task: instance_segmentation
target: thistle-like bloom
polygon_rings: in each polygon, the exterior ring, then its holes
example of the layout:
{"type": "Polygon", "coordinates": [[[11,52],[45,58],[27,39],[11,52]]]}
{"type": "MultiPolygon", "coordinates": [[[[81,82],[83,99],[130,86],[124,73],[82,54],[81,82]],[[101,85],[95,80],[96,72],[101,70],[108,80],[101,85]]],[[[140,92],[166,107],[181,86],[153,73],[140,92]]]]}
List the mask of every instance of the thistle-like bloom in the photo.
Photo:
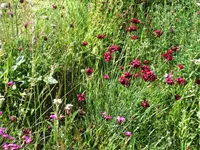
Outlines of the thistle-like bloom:
{"type": "Polygon", "coordinates": [[[104,118],[108,121],[112,119],[113,118],[109,115],[106,115],[104,118]]]}
{"type": "Polygon", "coordinates": [[[173,51],[171,49],[169,50],[165,53],[161,54],[161,56],[163,56],[167,61],[171,61],[173,58],[173,54],[172,56],[173,51]]]}
{"type": "Polygon", "coordinates": [[[51,122],[52,121],[56,119],[58,119],[58,115],[56,114],[51,114],[49,118],[50,118],[51,122]]]}
{"type": "Polygon", "coordinates": [[[0,112],[0,116],[2,116],[3,112],[1,110],[0,112]]]}
{"type": "Polygon", "coordinates": [[[118,116],[117,118],[117,122],[119,125],[123,123],[124,121],[125,123],[125,118],[121,116],[118,116]]]}
{"type": "Polygon", "coordinates": [[[0,128],[0,135],[3,135],[5,132],[5,128],[0,128]]]}
{"type": "Polygon", "coordinates": [[[10,144],[4,143],[2,147],[4,150],[19,150],[21,147],[19,145],[15,144],[10,144]]]}
{"type": "Polygon", "coordinates": [[[120,76],[119,81],[122,85],[127,86],[129,85],[129,79],[123,76],[120,76]]]}
{"type": "Polygon", "coordinates": [[[125,131],[125,135],[128,137],[131,137],[132,135],[132,133],[128,131],[126,133],[125,131]]]}
{"type": "Polygon", "coordinates": [[[77,94],[78,101],[80,102],[85,101],[85,94],[83,93],[79,93],[81,94],[77,94]]]}
{"type": "Polygon", "coordinates": [[[14,140],[14,137],[13,137],[8,134],[3,134],[3,138],[11,140],[14,140]]]}

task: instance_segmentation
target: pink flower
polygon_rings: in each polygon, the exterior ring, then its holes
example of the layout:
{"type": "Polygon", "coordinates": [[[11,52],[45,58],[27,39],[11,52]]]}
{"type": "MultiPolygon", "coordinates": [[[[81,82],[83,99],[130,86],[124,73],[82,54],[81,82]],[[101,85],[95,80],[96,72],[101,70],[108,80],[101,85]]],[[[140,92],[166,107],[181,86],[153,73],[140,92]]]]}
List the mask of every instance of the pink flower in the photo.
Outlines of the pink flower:
{"type": "Polygon", "coordinates": [[[123,123],[124,121],[125,123],[125,118],[121,116],[118,116],[117,118],[117,122],[119,125],[123,123]]]}
{"type": "Polygon", "coordinates": [[[123,71],[124,70],[123,66],[120,66],[120,71],[123,71]]]}
{"type": "Polygon", "coordinates": [[[110,62],[111,58],[112,60],[111,52],[109,51],[104,54],[104,58],[105,62],[110,62]]]}
{"type": "Polygon", "coordinates": [[[149,61],[145,60],[142,62],[146,65],[149,63],[147,62],[149,61]]]}
{"type": "Polygon", "coordinates": [[[172,60],[173,58],[172,52],[173,52],[171,49],[169,50],[165,53],[161,54],[161,56],[162,56],[168,61],[172,60]]]}
{"type": "Polygon", "coordinates": [[[21,148],[19,145],[15,144],[10,144],[4,143],[2,147],[4,150],[17,150],[21,148]]]}
{"type": "Polygon", "coordinates": [[[119,81],[122,85],[127,86],[129,85],[129,79],[123,76],[120,76],[119,81]]]}
{"type": "Polygon", "coordinates": [[[86,74],[89,75],[90,75],[94,72],[91,68],[87,68],[86,70],[86,74]]]}
{"type": "Polygon", "coordinates": [[[77,94],[78,101],[80,102],[85,101],[85,94],[83,93],[79,93],[81,94],[77,94]]]}
{"type": "Polygon", "coordinates": [[[32,143],[32,138],[29,137],[31,136],[25,135],[23,138],[23,139],[26,145],[27,144],[32,143]]]}
{"type": "Polygon", "coordinates": [[[130,72],[125,72],[124,75],[124,77],[129,79],[130,77],[131,79],[132,75],[130,72]]]}
{"type": "Polygon", "coordinates": [[[106,116],[106,112],[101,112],[102,119],[103,118],[106,116]]]}
{"type": "Polygon", "coordinates": [[[107,115],[103,117],[108,121],[112,119],[113,118],[109,115],[107,115]]]}
{"type": "Polygon", "coordinates": [[[98,40],[99,39],[102,39],[106,37],[106,34],[101,34],[97,35],[98,40]]]}
{"type": "Polygon", "coordinates": [[[88,44],[88,42],[86,41],[84,41],[80,44],[83,46],[87,46],[88,44]]]}
{"type": "Polygon", "coordinates": [[[142,107],[146,109],[148,107],[150,107],[150,105],[149,105],[147,100],[144,100],[141,105],[142,105],[142,107]]]}
{"type": "Polygon", "coordinates": [[[0,112],[0,116],[2,116],[3,112],[1,110],[0,112]]]}
{"type": "Polygon", "coordinates": [[[58,119],[58,118],[57,114],[51,114],[49,118],[50,118],[51,122],[52,121],[56,119],[58,119]]]}
{"type": "Polygon", "coordinates": [[[125,131],[125,135],[128,137],[131,137],[132,135],[132,133],[128,131],[126,133],[125,131]]]}
{"type": "Polygon", "coordinates": [[[181,97],[177,94],[176,93],[175,98],[176,100],[180,100],[181,97]]]}
{"type": "Polygon", "coordinates": [[[185,79],[181,77],[177,77],[179,78],[176,78],[177,83],[182,84],[182,85],[186,83],[185,79]]]}
{"type": "Polygon", "coordinates": [[[174,79],[173,81],[172,77],[167,77],[165,83],[166,84],[173,85],[174,83],[174,79]]]}
{"type": "Polygon", "coordinates": [[[74,106],[71,104],[67,104],[65,108],[65,111],[67,115],[70,115],[71,108],[74,106]]]}
{"type": "Polygon", "coordinates": [[[178,64],[178,68],[181,69],[185,68],[184,67],[182,64],[178,64]]]}
{"type": "Polygon", "coordinates": [[[119,50],[121,48],[118,46],[113,44],[113,46],[112,44],[109,48],[108,46],[108,51],[110,52],[114,52],[119,50]]]}
{"type": "Polygon", "coordinates": [[[200,15],[200,11],[198,11],[198,15],[200,15]]]}
{"type": "Polygon", "coordinates": [[[9,87],[11,88],[14,84],[14,82],[13,81],[9,81],[8,84],[9,87]]]}
{"type": "Polygon", "coordinates": [[[11,116],[10,119],[12,122],[16,122],[17,118],[16,116],[11,116]]]}
{"type": "Polygon", "coordinates": [[[136,68],[140,67],[140,61],[137,59],[133,60],[130,64],[132,65],[132,68],[136,68]]]}
{"type": "Polygon", "coordinates": [[[140,24],[142,22],[136,18],[132,18],[131,21],[132,23],[136,24],[140,24]]]}
{"type": "Polygon", "coordinates": [[[3,138],[11,140],[14,140],[14,137],[13,137],[8,134],[4,134],[3,137],[3,138]]]}
{"type": "Polygon", "coordinates": [[[154,35],[157,37],[163,36],[162,35],[164,32],[160,30],[154,30],[154,35]]]}
{"type": "Polygon", "coordinates": [[[3,135],[5,132],[5,128],[1,128],[0,126],[0,135],[3,135]]]}
{"type": "Polygon", "coordinates": [[[28,128],[23,130],[22,129],[22,134],[25,135],[30,135],[32,132],[30,128],[28,128]]]}
{"type": "Polygon", "coordinates": [[[138,36],[134,35],[132,35],[131,38],[133,40],[137,40],[138,38],[138,36]]]}
{"type": "Polygon", "coordinates": [[[129,32],[136,31],[137,30],[137,26],[130,26],[126,28],[126,31],[129,32]]]}
{"type": "Polygon", "coordinates": [[[150,81],[151,82],[156,80],[157,78],[153,71],[152,72],[148,66],[143,66],[141,71],[142,77],[145,81],[150,81]]]}
{"type": "Polygon", "coordinates": [[[177,52],[178,51],[178,47],[176,46],[172,46],[171,49],[173,52],[177,52]]]}
{"type": "Polygon", "coordinates": [[[109,79],[109,75],[107,74],[105,74],[104,77],[105,80],[109,79]]]}

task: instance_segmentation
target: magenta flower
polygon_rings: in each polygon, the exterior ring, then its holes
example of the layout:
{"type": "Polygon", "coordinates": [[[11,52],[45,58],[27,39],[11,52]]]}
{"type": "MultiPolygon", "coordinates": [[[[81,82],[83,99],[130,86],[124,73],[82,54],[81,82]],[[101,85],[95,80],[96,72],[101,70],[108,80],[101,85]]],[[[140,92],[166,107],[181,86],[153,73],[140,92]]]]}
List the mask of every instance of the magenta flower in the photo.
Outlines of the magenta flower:
{"type": "Polygon", "coordinates": [[[137,26],[130,26],[126,28],[126,31],[129,32],[136,31],[137,30],[137,26]]]}
{"type": "Polygon", "coordinates": [[[28,128],[23,130],[22,129],[22,134],[25,135],[30,135],[32,132],[30,128],[28,128]]]}
{"type": "Polygon", "coordinates": [[[52,121],[56,119],[58,119],[58,118],[57,114],[51,114],[49,118],[50,118],[51,122],[52,121]]]}
{"type": "Polygon", "coordinates": [[[132,133],[128,131],[126,133],[125,131],[125,135],[128,137],[131,137],[132,135],[132,133]]]}
{"type": "Polygon", "coordinates": [[[185,68],[184,67],[182,64],[178,64],[178,68],[181,69],[185,68]]]}
{"type": "Polygon", "coordinates": [[[156,80],[157,78],[153,71],[152,72],[148,66],[143,66],[141,71],[142,77],[145,81],[150,81],[151,82],[156,80]]]}
{"type": "Polygon", "coordinates": [[[198,15],[200,15],[200,11],[198,11],[198,15]]]}
{"type": "Polygon", "coordinates": [[[179,77],[177,78],[176,79],[177,83],[184,85],[186,82],[184,78],[180,77],[179,77]]]}
{"type": "Polygon", "coordinates": [[[149,63],[147,62],[149,61],[145,60],[142,62],[146,65],[149,63]]]}
{"type": "Polygon", "coordinates": [[[111,58],[112,60],[111,52],[109,51],[104,54],[104,58],[105,62],[110,62],[111,58]]]}
{"type": "Polygon", "coordinates": [[[103,117],[108,121],[112,119],[113,118],[109,115],[107,115],[103,117]]]}
{"type": "Polygon", "coordinates": [[[113,44],[109,47],[108,48],[109,53],[110,52],[114,52],[119,50],[121,48],[118,46],[113,44]]]}
{"type": "Polygon", "coordinates": [[[125,72],[124,75],[124,77],[129,79],[130,77],[131,79],[132,75],[130,72],[125,72]]]}
{"type": "Polygon", "coordinates": [[[142,107],[146,109],[148,107],[150,107],[150,105],[149,105],[147,100],[144,100],[141,105],[142,105],[142,107]]]}
{"type": "Polygon", "coordinates": [[[123,71],[124,70],[123,66],[120,66],[120,71],[123,71]]]}
{"type": "Polygon", "coordinates": [[[86,69],[86,74],[89,75],[90,75],[94,72],[93,69],[89,68],[86,69]]]}
{"type": "Polygon", "coordinates": [[[162,56],[168,61],[172,60],[173,58],[173,54],[172,56],[173,51],[171,49],[169,50],[165,53],[161,54],[161,56],[162,56]]]}
{"type": "Polygon", "coordinates": [[[132,68],[136,68],[140,67],[140,61],[137,59],[133,60],[130,64],[132,65],[132,68]]]}
{"type": "Polygon", "coordinates": [[[85,101],[85,94],[83,93],[79,93],[81,94],[77,94],[78,101],[80,102],[85,101]]]}
{"type": "Polygon", "coordinates": [[[0,112],[0,116],[2,116],[3,112],[1,110],[0,112]]]}
{"type": "Polygon", "coordinates": [[[105,80],[108,80],[110,78],[108,74],[105,74],[104,77],[105,80]]]}
{"type": "Polygon", "coordinates": [[[27,135],[26,134],[23,138],[25,144],[29,144],[32,143],[32,138],[29,136],[27,135]]]}
{"type": "Polygon", "coordinates": [[[117,122],[119,125],[123,123],[124,121],[125,123],[125,118],[121,116],[118,116],[117,118],[117,122]]]}
{"type": "Polygon", "coordinates": [[[173,52],[177,52],[178,50],[178,46],[172,46],[171,49],[173,52]]]}
{"type": "Polygon", "coordinates": [[[1,128],[0,126],[0,135],[3,135],[5,132],[5,128],[1,128]]]}
{"type": "Polygon", "coordinates": [[[16,116],[11,116],[10,119],[12,122],[16,122],[17,118],[16,116]]]}
{"type": "Polygon", "coordinates": [[[14,140],[14,137],[13,137],[8,134],[3,134],[3,138],[11,140],[14,140]]]}
{"type": "Polygon", "coordinates": [[[154,30],[154,35],[157,37],[163,36],[162,35],[164,32],[160,30],[154,30]]]}
{"type": "Polygon", "coordinates": [[[98,40],[99,39],[102,39],[106,37],[106,34],[101,34],[97,35],[98,40]]]}
{"type": "Polygon", "coordinates": [[[84,41],[80,44],[83,46],[87,46],[88,44],[88,42],[86,41],[84,41]]]}
{"type": "Polygon", "coordinates": [[[105,118],[106,114],[106,112],[101,112],[102,119],[103,118],[105,118]]]}
{"type": "Polygon", "coordinates": [[[140,24],[142,22],[136,18],[132,18],[131,21],[132,23],[136,24],[140,24]]]}
{"type": "Polygon", "coordinates": [[[173,81],[172,77],[167,77],[165,83],[166,84],[173,85],[174,83],[174,79],[173,81]]]}
{"type": "Polygon", "coordinates": [[[129,79],[123,76],[120,76],[119,81],[122,85],[127,86],[129,85],[129,79]]]}
{"type": "Polygon", "coordinates": [[[8,84],[9,87],[11,88],[14,84],[14,82],[13,81],[9,81],[8,84]]]}
{"type": "Polygon", "coordinates": [[[4,143],[2,147],[4,150],[17,150],[21,148],[19,145],[15,144],[10,144],[4,143]]]}
{"type": "Polygon", "coordinates": [[[177,100],[180,100],[181,96],[180,97],[177,93],[175,96],[176,101],[177,100]]]}
{"type": "Polygon", "coordinates": [[[131,38],[133,40],[137,40],[138,38],[138,36],[134,35],[132,35],[131,38]]]}

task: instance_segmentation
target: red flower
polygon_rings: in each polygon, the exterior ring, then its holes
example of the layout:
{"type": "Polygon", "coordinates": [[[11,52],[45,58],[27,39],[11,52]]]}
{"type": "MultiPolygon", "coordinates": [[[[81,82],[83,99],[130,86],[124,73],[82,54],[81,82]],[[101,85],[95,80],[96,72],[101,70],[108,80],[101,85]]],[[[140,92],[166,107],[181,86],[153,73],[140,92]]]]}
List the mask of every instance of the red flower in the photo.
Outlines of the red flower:
{"type": "Polygon", "coordinates": [[[94,72],[91,68],[87,68],[86,70],[86,74],[89,75],[90,75],[94,72]]]}
{"type": "Polygon", "coordinates": [[[181,77],[177,77],[179,78],[176,78],[177,83],[182,84],[182,85],[186,83],[185,79],[181,77]]]}
{"type": "Polygon", "coordinates": [[[113,118],[109,115],[106,115],[104,118],[108,121],[112,119],[113,118]]]}
{"type": "Polygon", "coordinates": [[[181,69],[185,68],[184,67],[182,64],[178,64],[178,68],[181,69]]]}
{"type": "Polygon", "coordinates": [[[172,46],[171,50],[174,52],[177,52],[178,51],[178,47],[176,46],[172,46]]]}
{"type": "Polygon", "coordinates": [[[124,70],[123,66],[120,66],[120,71],[123,71],[124,70]]]}
{"type": "Polygon", "coordinates": [[[78,101],[80,102],[85,101],[85,94],[83,93],[79,94],[77,94],[78,101]]]}
{"type": "Polygon", "coordinates": [[[109,51],[104,54],[104,59],[106,62],[110,62],[111,58],[112,60],[111,52],[109,51]]]}
{"type": "Polygon", "coordinates": [[[171,50],[169,50],[165,53],[160,55],[162,56],[168,61],[172,60],[173,58],[173,54],[172,56],[173,51],[171,50]]]}
{"type": "Polygon", "coordinates": [[[174,83],[174,79],[173,81],[172,77],[167,77],[165,83],[171,85],[175,84],[174,83]]]}
{"type": "Polygon", "coordinates": [[[144,100],[141,105],[142,105],[142,107],[146,109],[148,107],[150,107],[150,105],[149,105],[147,100],[144,100]]]}
{"type": "Polygon", "coordinates": [[[108,51],[110,52],[114,52],[119,50],[121,48],[118,46],[113,44],[113,46],[112,44],[109,48],[108,46],[108,51]]]}
{"type": "Polygon", "coordinates": [[[132,36],[131,37],[132,40],[137,40],[138,38],[138,36],[134,35],[132,36]]]}
{"type": "Polygon", "coordinates": [[[146,81],[150,81],[151,82],[156,80],[157,78],[153,71],[152,72],[148,66],[143,66],[141,71],[142,75],[142,78],[146,81]]]}
{"type": "Polygon", "coordinates": [[[140,24],[142,22],[136,18],[132,18],[131,21],[132,23],[136,24],[140,24]]]}
{"type": "Polygon", "coordinates": [[[126,30],[128,32],[136,31],[137,30],[137,26],[129,26],[131,27],[127,27],[126,30]]]}
{"type": "Polygon", "coordinates": [[[147,62],[149,61],[145,60],[142,62],[146,65],[149,63],[147,62]]]}
{"type": "Polygon", "coordinates": [[[107,74],[105,74],[104,77],[105,80],[109,79],[109,75],[107,74]]]}
{"type": "Polygon", "coordinates": [[[162,35],[164,32],[160,30],[154,30],[154,35],[157,37],[163,36],[162,35]]]}
{"type": "Polygon", "coordinates": [[[133,76],[138,77],[141,75],[138,73],[137,73],[133,76]]]}
{"type": "Polygon", "coordinates": [[[101,34],[97,35],[98,40],[99,39],[102,39],[106,37],[106,34],[101,34]]]}
{"type": "Polygon", "coordinates": [[[130,78],[132,77],[132,74],[128,73],[130,72],[125,72],[124,75],[124,77],[129,79],[130,78]]]}
{"type": "Polygon", "coordinates": [[[88,42],[86,41],[84,41],[80,44],[83,46],[87,46],[88,44],[88,42]]]}
{"type": "Polygon", "coordinates": [[[132,68],[136,68],[140,67],[140,61],[137,59],[133,60],[130,64],[132,65],[132,68]]]}
{"type": "Polygon", "coordinates": [[[198,79],[196,79],[195,81],[196,85],[197,83],[199,87],[200,85],[200,78],[198,79]]]}
{"type": "Polygon", "coordinates": [[[176,100],[180,100],[181,97],[177,94],[176,93],[175,98],[176,100]]]}
{"type": "Polygon", "coordinates": [[[119,81],[122,85],[127,86],[129,85],[129,79],[123,76],[120,76],[119,81]]]}

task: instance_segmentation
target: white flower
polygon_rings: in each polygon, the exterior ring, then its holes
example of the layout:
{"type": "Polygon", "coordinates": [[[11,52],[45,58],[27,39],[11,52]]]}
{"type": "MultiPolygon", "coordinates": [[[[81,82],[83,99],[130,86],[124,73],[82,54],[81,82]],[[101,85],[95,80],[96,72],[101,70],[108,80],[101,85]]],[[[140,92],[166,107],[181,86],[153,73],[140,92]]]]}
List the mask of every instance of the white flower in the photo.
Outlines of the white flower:
{"type": "Polygon", "coordinates": [[[62,100],[60,99],[54,99],[53,103],[56,104],[61,104],[62,102],[62,100]]]}
{"type": "Polygon", "coordinates": [[[200,65],[200,59],[196,59],[195,61],[194,59],[194,63],[197,65],[200,65]]]}
{"type": "Polygon", "coordinates": [[[65,108],[65,110],[69,110],[74,106],[71,104],[67,104],[65,108]]]}

